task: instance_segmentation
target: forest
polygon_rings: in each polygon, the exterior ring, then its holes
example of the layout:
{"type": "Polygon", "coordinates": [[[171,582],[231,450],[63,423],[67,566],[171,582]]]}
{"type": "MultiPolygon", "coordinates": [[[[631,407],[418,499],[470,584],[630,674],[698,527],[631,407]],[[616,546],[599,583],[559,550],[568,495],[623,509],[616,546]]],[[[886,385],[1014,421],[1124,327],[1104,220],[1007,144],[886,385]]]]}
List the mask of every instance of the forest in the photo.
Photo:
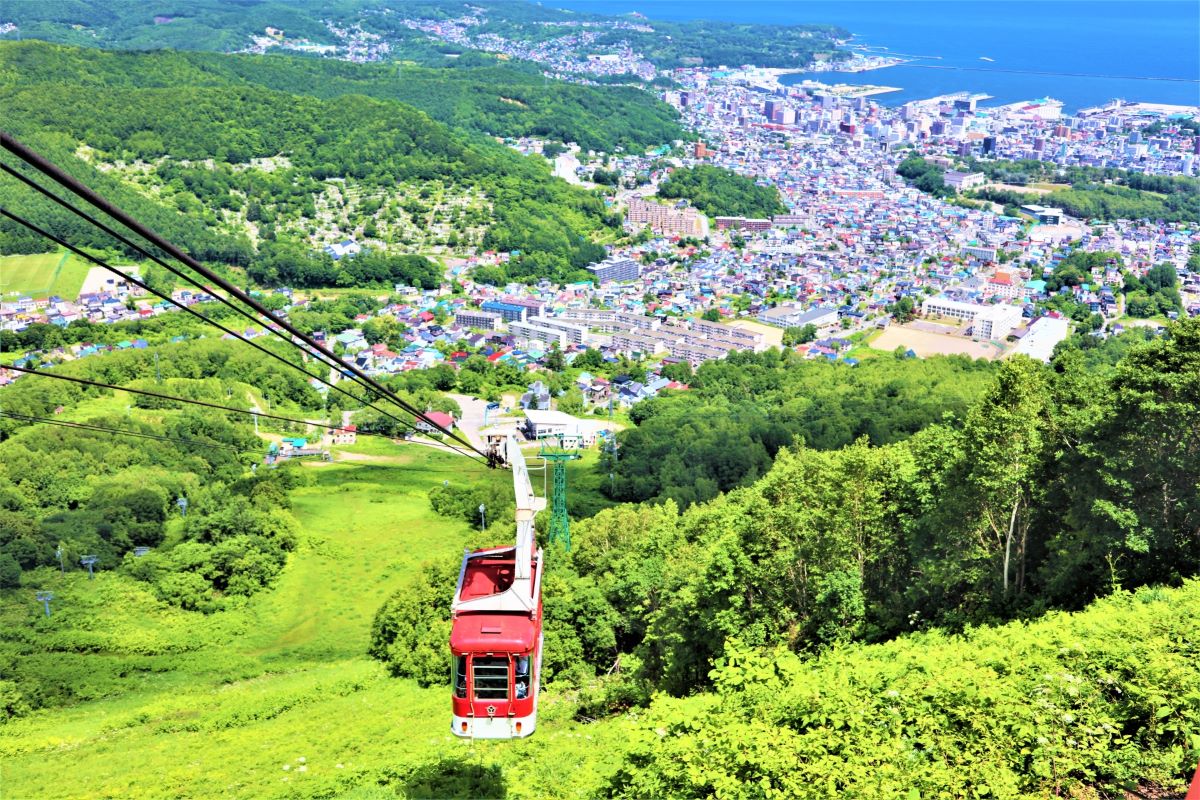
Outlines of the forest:
{"type": "Polygon", "coordinates": [[[823,361],[804,360],[790,349],[753,353],[731,353],[725,360],[704,362],[687,381],[691,389],[683,393],[667,391],[630,409],[635,426],[619,433],[616,462],[610,454],[597,468],[615,473],[611,492],[614,499],[631,502],[672,500],[680,507],[711,500],[718,494],[755,482],[768,470],[782,447],[806,446],[818,450],[837,450],[863,438],[875,446],[897,442],[948,416],[961,418],[994,376],[994,364],[958,356],[914,360],[885,357],[865,360],[853,369],[823,361]]]}
{"type": "Polygon", "coordinates": [[[354,94],[405,103],[454,128],[500,137],[534,136],[578,144],[584,149],[612,152],[616,149],[637,150],[688,137],[678,123],[676,111],[647,92],[628,87],[587,86],[545,79],[533,65],[499,61],[492,55],[471,52],[442,66],[428,67],[405,63],[373,64],[280,55],[259,56],[167,51],[140,53],[49,46],[35,41],[0,46],[0,62],[21,73],[24,82],[62,81],[67,74],[75,85],[138,88],[181,86],[204,87],[257,86],[277,91],[329,100],[354,94]]]}
{"type": "MultiPolygon", "coordinates": [[[[254,253],[245,227],[225,225],[227,211],[241,213],[264,240],[295,238],[316,222],[312,189],[332,180],[353,183],[358,193],[383,193],[369,202],[382,204],[401,182],[423,187],[413,199],[392,198],[382,219],[426,227],[436,222],[453,229],[480,215],[487,229],[475,244],[481,248],[521,252],[506,266],[509,277],[563,279],[583,274],[581,268],[604,254],[592,240],[617,224],[597,195],[553,178],[545,160],[524,157],[486,138],[453,131],[409,106],[356,95],[324,100],[250,86],[157,88],[158,83],[148,78],[149,88],[87,86],[82,62],[56,61],[48,45],[7,45],[0,52],[49,60],[42,84],[16,78],[22,72],[4,69],[0,82],[8,129],[104,191],[111,187],[116,201],[130,200],[129,211],[146,211],[152,225],[186,245],[199,257],[245,267],[254,253]],[[153,203],[93,167],[102,158],[125,162],[141,160],[160,165],[158,198],[166,203],[153,203]],[[470,205],[431,210],[424,200],[435,180],[453,197],[483,196],[491,210],[470,205]],[[286,159],[286,166],[275,169],[244,168],[252,159],[286,159]],[[90,148],[88,163],[79,157],[81,144],[90,148]]],[[[76,244],[109,248],[107,238],[7,179],[0,186],[0,196],[15,211],[41,220],[76,244]]],[[[33,252],[46,246],[10,223],[0,226],[0,251],[33,252]]],[[[346,219],[347,225],[367,227],[366,221],[346,219]]]]}
{"type": "Polygon", "coordinates": [[[702,164],[693,167],[674,170],[658,187],[657,194],[661,197],[671,199],[684,198],[708,216],[741,216],[757,218],[768,217],[786,212],[777,188],[758,184],[751,178],[743,176],[724,168],[702,164]]]}
{"type": "MultiPolygon", "coordinates": [[[[547,573],[547,586],[561,601],[546,612],[547,677],[580,688],[580,715],[595,717],[649,704],[638,716],[638,734],[610,786],[613,796],[705,797],[728,790],[730,796],[869,796],[879,788],[1024,797],[1064,788],[1169,785],[1195,765],[1183,733],[1200,712],[1196,641],[1184,632],[1189,614],[1170,612],[1163,589],[1126,592],[1166,583],[1193,597],[1200,554],[1200,319],[1173,324],[1164,337],[1114,342],[1086,355],[1077,341],[1063,347],[1050,367],[1018,356],[991,368],[964,413],[931,421],[909,437],[876,446],[865,436],[840,448],[783,447],[758,481],[683,510],[674,500],[609,508],[573,528],[573,550],[547,573]],[[1108,594],[1110,598],[1077,617],[1048,611],[1079,609],[1108,594]]],[[[398,593],[377,615],[371,651],[396,674],[435,684],[444,679],[444,657],[436,646],[448,625],[449,599],[433,589],[453,576],[454,562],[430,565],[415,592],[398,593]]],[[[434,509],[456,514],[458,505],[436,489],[430,496],[434,509]]]]}

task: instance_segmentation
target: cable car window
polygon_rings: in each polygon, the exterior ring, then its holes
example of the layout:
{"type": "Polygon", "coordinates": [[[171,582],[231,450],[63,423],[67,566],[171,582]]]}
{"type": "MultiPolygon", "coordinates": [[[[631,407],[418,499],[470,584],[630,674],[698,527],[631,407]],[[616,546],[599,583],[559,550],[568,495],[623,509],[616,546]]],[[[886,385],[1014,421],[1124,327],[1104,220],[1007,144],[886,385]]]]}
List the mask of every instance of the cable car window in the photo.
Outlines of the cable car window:
{"type": "Polygon", "coordinates": [[[466,656],[458,656],[455,663],[455,696],[459,698],[467,698],[467,660],[466,656]]]}
{"type": "Polygon", "coordinates": [[[507,700],[509,691],[509,659],[505,657],[483,657],[475,656],[472,661],[473,670],[472,674],[475,696],[477,700],[507,700]]]}
{"type": "Polygon", "coordinates": [[[530,659],[528,655],[521,655],[516,657],[515,662],[515,693],[516,699],[525,699],[528,695],[528,689],[530,681],[530,659]]]}

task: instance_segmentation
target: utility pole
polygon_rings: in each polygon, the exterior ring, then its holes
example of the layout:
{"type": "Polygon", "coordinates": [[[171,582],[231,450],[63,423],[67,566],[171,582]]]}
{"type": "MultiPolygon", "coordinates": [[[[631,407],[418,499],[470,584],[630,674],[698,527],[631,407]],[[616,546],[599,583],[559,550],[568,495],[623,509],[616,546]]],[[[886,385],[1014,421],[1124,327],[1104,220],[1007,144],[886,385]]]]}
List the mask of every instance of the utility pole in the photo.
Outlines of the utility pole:
{"type": "Polygon", "coordinates": [[[481,530],[486,530],[486,519],[485,512],[486,508],[485,504],[481,503],[478,507],[481,519],[481,530]]]}
{"type": "Polygon", "coordinates": [[[36,591],[36,599],[43,604],[45,614],[46,618],[51,616],[50,602],[54,596],[52,592],[46,591],[36,591]]]}
{"type": "Polygon", "coordinates": [[[89,580],[94,580],[94,572],[93,568],[95,563],[98,561],[98,557],[94,555],[88,555],[82,557],[80,560],[81,564],[87,567],[89,574],[89,580]]]}
{"type": "Polygon", "coordinates": [[[162,381],[161,373],[159,363],[159,354],[156,350],[153,354],[153,359],[155,368],[156,376],[156,383],[161,385],[162,381]]]}

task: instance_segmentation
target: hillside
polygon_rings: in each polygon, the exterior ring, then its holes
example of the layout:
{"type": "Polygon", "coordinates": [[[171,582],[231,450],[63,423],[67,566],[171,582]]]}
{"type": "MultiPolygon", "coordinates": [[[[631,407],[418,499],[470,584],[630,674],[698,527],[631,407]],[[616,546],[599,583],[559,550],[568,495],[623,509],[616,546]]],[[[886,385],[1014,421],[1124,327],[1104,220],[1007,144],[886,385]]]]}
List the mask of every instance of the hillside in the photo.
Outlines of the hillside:
{"type": "Polygon", "coordinates": [[[665,198],[685,198],[710,217],[723,216],[769,217],[786,211],[776,187],[760,185],[753,179],[716,166],[703,164],[693,167],[674,170],[658,189],[658,195],[665,198]]]}
{"type": "Polygon", "coordinates": [[[167,51],[140,53],[51,46],[40,42],[0,43],[0,63],[19,74],[23,83],[68,82],[80,87],[143,88],[252,86],[327,99],[355,94],[405,103],[452,127],[500,137],[533,136],[578,143],[582,148],[609,151],[619,148],[641,150],[688,136],[678,124],[676,111],[647,92],[627,87],[588,86],[548,80],[529,65],[505,63],[484,55],[455,60],[437,68],[403,64],[366,64],[282,55],[259,56],[167,51]]]}
{"type": "MultiPolygon", "coordinates": [[[[5,127],[122,202],[204,258],[244,267],[257,252],[258,279],[270,281],[272,261],[301,262],[291,277],[302,284],[305,271],[340,278],[320,247],[351,235],[376,248],[473,248],[521,251],[521,257],[508,265],[509,275],[569,277],[603,253],[590,240],[604,235],[610,220],[600,197],[552,177],[545,160],[524,157],[486,138],[454,131],[407,105],[355,95],[324,100],[251,86],[162,87],[165,77],[147,78],[148,86],[88,86],[86,59],[57,61],[50,47],[6,45],[0,52],[0,101],[6,109],[5,127]],[[42,82],[29,81],[17,64],[30,55],[46,64],[42,82]]],[[[0,186],[5,203],[43,221],[77,243],[108,248],[111,243],[7,179],[0,186]]],[[[0,252],[36,252],[46,245],[8,224],[0,228],[0,252]]]]}

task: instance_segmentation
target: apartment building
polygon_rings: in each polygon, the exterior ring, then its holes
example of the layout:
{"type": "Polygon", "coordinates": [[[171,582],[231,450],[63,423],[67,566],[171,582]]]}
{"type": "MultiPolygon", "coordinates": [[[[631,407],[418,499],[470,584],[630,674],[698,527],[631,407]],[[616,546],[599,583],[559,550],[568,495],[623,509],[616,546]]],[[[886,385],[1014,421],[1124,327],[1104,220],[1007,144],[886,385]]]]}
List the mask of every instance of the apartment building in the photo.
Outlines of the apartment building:
{"type": "Polygon", "coordinates": [[[670,236],[701,236],[705,235],[703,218],[695,208],[665,205],[635,197],[631,197],[628,202],[626,221],[633,227],[649,226],[656,234],[670,236]]]}
{"type": "Polygon", "coordinates": [[[613,281],[628,281],[637,280],[640,276],[640,266],[634,259],[615,257],[611,257],[600,262],[586,266],[587,270],[593,273],[597,284],[613,281]]]}
{"type": "Polygon", "coordinates": [[[488,311],[463,309],[456,312],[455,317],[455,323],[460,327],[484,330],[495,330],[503,318],[500,314],[488,311]]]}
{"type": "Polygon", "coordinates": [[[528,322],[514,321],[509,323],[508,329],[510,334],[527,345],[533,342],[539,342],[549,346],[557,343],[561,349],[566,346],[567,334],[562,331],[548,328],[528,322]]]}
{"type": "Polygon", "coordinates": [[[565,344],[583,345],[589,340],[589,332],[587,327],[555,318],[545,317],[533,317],[528,320],[528,324],[534,326],[560,332],[566,336],[565,344]]]}

